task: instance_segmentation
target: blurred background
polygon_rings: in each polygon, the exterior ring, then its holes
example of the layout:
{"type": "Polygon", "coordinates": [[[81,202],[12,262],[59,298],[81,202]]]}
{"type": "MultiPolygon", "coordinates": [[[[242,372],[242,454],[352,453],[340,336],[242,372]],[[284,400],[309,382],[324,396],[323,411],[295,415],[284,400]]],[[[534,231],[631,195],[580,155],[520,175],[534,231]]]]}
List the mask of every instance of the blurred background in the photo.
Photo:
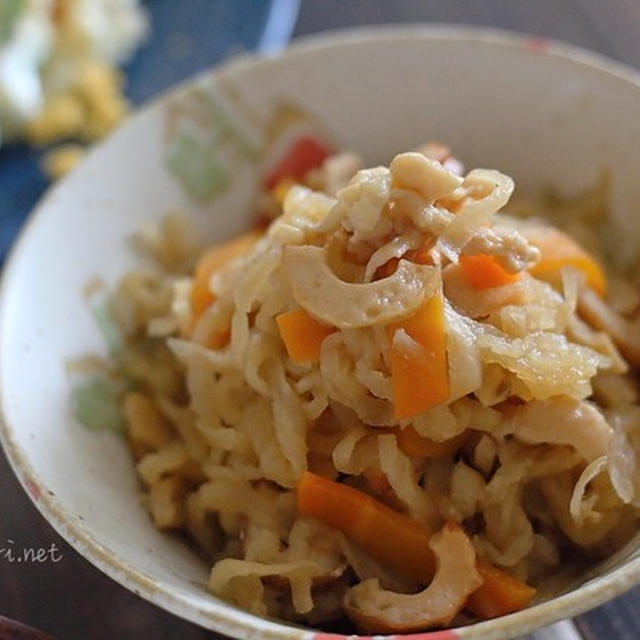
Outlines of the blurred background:
{"type": "MultiPolygon", "coordinates": [[[[458,23],[504,28],[574,43],[640,68],[640,2],[634,0],[339,0],[0,0],[0,258],[3,262],[8,249],[27,216],[46,188],[79,161],[87,148],[109,133],[132,109],[172,85],[230,57],[248,52],[272,53],[286,46],[290,39],[331,29],[390,23],[458,23]]],[[[201,640],[216,636],[150,605],[109,580],[80,557],[44,522],[15,480],[4,457],[0,454],[0,614],[37,626],[61,640],[117,638],[131,640],[147,636],[159,640],[201,640]],[[58,561],[18,564],[8,561],[1,551],[12,545],[47,549],[55,544],[58,561]]],[[[640,637],[640,590],[636,590],[539,638],[632,640],[640,637]]]]}

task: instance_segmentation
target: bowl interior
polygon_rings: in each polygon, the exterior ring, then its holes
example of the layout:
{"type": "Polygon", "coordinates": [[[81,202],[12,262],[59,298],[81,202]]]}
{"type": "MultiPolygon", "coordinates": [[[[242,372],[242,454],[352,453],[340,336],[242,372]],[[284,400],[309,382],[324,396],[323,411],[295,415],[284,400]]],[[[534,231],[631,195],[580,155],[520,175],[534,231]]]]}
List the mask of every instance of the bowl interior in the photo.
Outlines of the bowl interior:
{"type": "MultiPolygon", "coordinates": [[[[486,31],[437,28],[372,30],[313,40],[280,57],[263,60],[243,59],[202,77],[146,107],[96,150],[71,176],[51,190],[30,221],[12,255],[3,280],[0,338],[1,399],[4,418],[1,437],[11,462],[41,511],[82,554],[126,586],[177,614],[235,637],[311,637],[312,633],[291,626],[261,620],[221,603],[206,592],[207,566],[179,540],[156,532],[140,504],[132,462],[122,438],[109,432],[88,432],[73,419],[69,406],[71,378],[65,365],[82,354],[107,354],[83,290],[97,276],[110,286],[141,260],[127,240],[139,227],[172,211],[188,212],[203,238],[222,239],[248,226],[255,215],[255,196],[263,170],[288,140],[302,130],[314,130],[338,148],[358,149],[369,163],[386,162],[392,155],[430,139],[446,141],[469,166],[495,167],[513,176],[520,188],[530,191],[551,185],[567,195],[593,183],[605,169],[611,171],[613,227],[626,234],[619,259],[634,255],[640,227],[634,223],[632,203],[639,202],[640,130],[636,125],[640,101],[640,86],[631,72],[591,56],[553,44],[486,31]]],[[[633,583],[638,566],[636,543],[614,557],[599,578],[588,581],[580,590],[520,613],[460,630],[447,637],[506,637],[594,606],[633,583]]]]}

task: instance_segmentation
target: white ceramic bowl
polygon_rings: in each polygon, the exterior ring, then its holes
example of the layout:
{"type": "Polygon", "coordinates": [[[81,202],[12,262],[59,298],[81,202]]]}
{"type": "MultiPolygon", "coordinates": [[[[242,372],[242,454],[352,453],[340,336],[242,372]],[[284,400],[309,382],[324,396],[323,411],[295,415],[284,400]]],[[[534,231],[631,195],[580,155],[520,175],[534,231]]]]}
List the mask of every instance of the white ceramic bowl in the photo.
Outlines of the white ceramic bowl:
{"type": "MultiPolygon", "coordinates": [[[[50,191],[28,223],[10,258],[2,283],[0,358],[3,445],[19,478],[44,516],[80,553],[121,584],[173,613],[236,638],[327,638],[308,630],[254,617],[215,599],[206,591],[207,567],[186,545],[155,530],[138,500],[137,482],[125,442],[114,434],[89,432],[74,421],[69,410],[70,383],[64,364],[80,354],[106,352],[83,295],[83,286],[95,275],[111,285],[139,260],[125,239],[143,223],[173,210],[189,211],[199,228],[212,239],[226,237],[248,226],[255,213],[251,205],[262,167],[261,150],[276,148],[294,130],[311,126],[332,139],[337,146],[361,151],[369,162],[388,160],[392,155],[431,138],[447,141],[469,165],[496,167],[512,175],[526,190],[551,184],[568,193],[594,182],[604,168],[612,169],[614,218],[629,231],[620,252],[634,252],[639,231],[634,215],[640,198],[640,125],[640,81],[636,72],[594,55],[565,46],[493,31],[437,27],[364,30],[306,40],[281,56],[263,60],[241,59],[200,77],[143,109],[93,152],[76,171],[50,191]],[[215,166],[227,167],[228,190],[213,194],[208,187],[221,177],[215,166]],[[210,138],[221,126],[228,135],[223,149],[217,149],[210,138]]],[[[578,587],[551,601],[508,616],[450,631],[419,635],[423,638],[506,638],[584,611],[618,594],[640,580],[640,546],[634,542],[578,587]]]]}

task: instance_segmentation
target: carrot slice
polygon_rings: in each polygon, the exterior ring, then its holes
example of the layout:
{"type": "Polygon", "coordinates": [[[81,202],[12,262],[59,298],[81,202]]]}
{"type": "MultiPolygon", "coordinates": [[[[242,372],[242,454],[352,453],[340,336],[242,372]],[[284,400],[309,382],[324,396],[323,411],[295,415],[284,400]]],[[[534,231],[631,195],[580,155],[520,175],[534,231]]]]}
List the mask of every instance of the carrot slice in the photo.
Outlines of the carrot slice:
{"type": "Polygon", "coordinates": [[[224,330],[216,330],[212,331],[202,340],[202,344],[208,348],[213,350],[217,350],[222,348],[229,344],[231,335],[229,328],[224,330]]]}
{"type": "Polygon", "coordinates": [[[196,320],[208,308],[215,298],[209,287],[211,277],[215,271],[222,267],[228,261],[249,251],[263,234],[255,229],[233,239],[223,244],[211,247],[201,258],[196,268],[191,291],[191,307],[193,316],[196,320]]]}
{"type": "Polygon", "coordinates": [[[394,403],[394,419],[409,418],[445,401],[449,395],[449,380],[445,328],[443,293],[439,292],[421,306],[414,315],[400,322],[388,325],[388,333],[391,344],[389,355],[394,403]],[[404,330],[416,345],[407,345],[393,338],[398,330],[404,330]]]}
{"type": "Polygon", "coordinates": [[[512,283],[519,279],[519,274],[511,273],[502,267],[494,256],[486,254],[481,254],[472,256],[460,255],[459,263],[468,282],[476,289],[481,290],[502,286],[512,283]]]}
{"type": "Polygon", "coordinates": [[[319,360],[322,342],[329,335],[335,331],[335,327],[328,326],[318,321],[308,314],[305,310],[300,308],[280,314],[276,318],[280,334],[290,358],[297,363],[315,362],[319,360]]]}
{"type": "Polygon", "coordinates": [[[402,429],[396,429],[396,438],[399,448],[408,456],[436,459],[441,459],[453,455],[468,440],[470,433],[466,431],[454,437],[444,441],[439,442],[430,438],[421,436],[413,427],[409,426],[402,429]]]}
{"type": "Polygon", "coordinates": [[[298,511],[300,516],[314,518],[341,531],[373,557],[382,563],[400,570],[426,585],[432,578],[435,570],[435,559],[428,545],[431,534],[427,529],[409,517],[397,512],[366,494],[351,487],[321,477],[309,472],[303,472],[297,490],[298,511]]]}
{"type": "MultiPolygon", "coordinates": [[[[302,474],[297,489],[298,514],[303,517],[314,518],[333,528],[340,530],[351,540],[381,563],[399,570],[425,584],[430,583],[435,571],[435,559],[429,547],[431,532],[425,527],[406,515],[399,513],[368,495],[347,485],[335,482],[307,471],[302,474]]],[[[484,582],[468,599],[466,607],[480,617],[494,617],[515,611],[529,604],[535,593],[535,589],[492,565],[480,560],[476,565],[484,582]]]]}
{"type": "Polygon", "coordinates": [[[485,618],[491,618],[503,615],[522,609],[530,603],[535,594],[536,590],[527,584],[492,565],[483,561],[477,561],[477,568],[484,582],[468,599],[466,608],[478,616],[485,618]]]}
{"type": "Polygon", "coordinates": [[[330,148],[323,142],[315,137],[307,136],[301,136],[295,140],[282,158],[264,180],[264,185],[267,190],[271,190],[283,179],[291,179],[301,181],[309,170],[320,166],[331,153],[330,148]]]}
{"type": "Polygon", "coordinates": [[[522,232],[529,242],[541,251],[541,259],[528,270],[536,278],[555,284],[559,282],[561,269],[565,267],[573,267],[583,272],[586,278],[586,283],[601,296],[605,296],[607,288],[606,277],[603,269],[596,259],[568,235],[552,227],[529,227],[522,232]]]}

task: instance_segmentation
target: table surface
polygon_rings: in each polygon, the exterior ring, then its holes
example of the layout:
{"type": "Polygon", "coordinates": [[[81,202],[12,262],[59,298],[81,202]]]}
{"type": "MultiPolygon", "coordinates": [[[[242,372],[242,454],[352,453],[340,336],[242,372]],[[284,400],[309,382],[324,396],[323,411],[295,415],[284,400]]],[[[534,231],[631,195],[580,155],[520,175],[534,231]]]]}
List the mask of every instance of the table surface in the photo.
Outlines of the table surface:
{"type": "MultiPolygon", "coordinates": [[[[39,515],[16,481],[4,457],[0,455],[0,549],[12,546],[50,549],[54,543],[56,552],[44,563],[17,564],[6,561],[0,552],[0,613],[43,629],[60,640],[95,639],[136,640],[144,636],[160,640],[200,640],[215,638],[214,634],[175,617],[133,595],[102,574],[68,546],[39,515]]],[[[293,37],[331,29],[370,24],[428,22],[473,24],[511,29],[563,40],[598,51],[636,67],[640,67],[640,2],[635,0],[337,0],[302,0],[293,37]]],[[[640,638],[640,592],[640,588],[574,620],[579,634],[565,636],[625,640],[640,638]]],[[[0,179],[14,167],[8,150],[0,151],[0,179]]],[[[238,39],[244,46],[255,46],[261,40],[245,29],[238,39]]],[[[160,19],[167,20],[170,12],[168,0],[150,0],[150,6],[165,5],[160,19]]],[[[181,0],[181,10],[191,3],[205,6],[204,0],[181,0]]],[[[177,78],[189,68],[188,63],[173,70],[177,78]]],[[[166,32],[166,23],[156,24],[155,35],[166,32]]],[[[0,206],[0,223],[7,220],[7,211],[0,206]]],[[[20,223],[14,218],[8,231],[14,233],[20,223]]],[[[40,190],[44,182],[34,178],[33,189],[40,190]]],[[[211,35],[228,39],[229,33],[219,34],[212,30],[211,35]]],[[[223,55],[217,50],[211,59],[223,55]]]]}

